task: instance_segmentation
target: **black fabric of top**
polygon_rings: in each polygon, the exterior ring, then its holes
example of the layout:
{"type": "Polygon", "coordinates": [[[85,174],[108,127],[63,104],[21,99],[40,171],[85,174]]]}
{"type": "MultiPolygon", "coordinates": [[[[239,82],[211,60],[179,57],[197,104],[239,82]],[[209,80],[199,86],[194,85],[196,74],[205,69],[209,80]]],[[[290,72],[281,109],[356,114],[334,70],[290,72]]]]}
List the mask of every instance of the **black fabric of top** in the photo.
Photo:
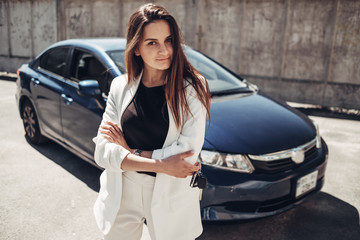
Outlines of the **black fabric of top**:
{"type": "MultiPolygon", "coordinates": [[[[169,124],[169,119],[164,89],[163,86],[153,87],[148,88],[140,82],[137,92],[133,99],[124,112],[121,119],[122,128],[125,140],[131,149],[140,149],[146,151],[151,151],[162,148],[168,132],[169,124]]],[[[156,177],[156,173],[150,172],[138,172],[143,173],[156,177]]]]}

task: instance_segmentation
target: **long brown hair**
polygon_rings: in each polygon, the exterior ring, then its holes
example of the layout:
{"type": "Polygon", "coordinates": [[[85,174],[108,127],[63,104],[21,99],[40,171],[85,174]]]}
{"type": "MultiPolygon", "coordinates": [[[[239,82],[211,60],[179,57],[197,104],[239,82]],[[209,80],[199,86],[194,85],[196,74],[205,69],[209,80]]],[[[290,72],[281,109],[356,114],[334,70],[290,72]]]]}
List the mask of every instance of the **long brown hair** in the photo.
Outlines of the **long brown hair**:
{"type": "Polygon", "coordinates": [[[170,27],[172,37],[173,57],[172,62],[167,74],[167,81],[165,85],[165,95],[176,124],[177,128],[181,128],[186,117],[192,114],[189,107],[186,97],[186,85],[191,84],[196,91],[198,99],[199,99],[206,109],[208,118],[209,118],[210,106],[210,94],[207,82],[205,78],[190,64],[186,57],[183,49],[181,45],[183,42],[179,28],[175,19],[166,9],[161,6],[150,3],[141,6],[130,17],[127,30],[127,43],[125,53],[125,61],[128,77],[128,81],[132,81],[136,79],[143,70],[144,64],[141,56],[136,56],[135,52],[142,40],[144,28],[147,24],[157,20],[163,20],[167,21],[170,27]]]}

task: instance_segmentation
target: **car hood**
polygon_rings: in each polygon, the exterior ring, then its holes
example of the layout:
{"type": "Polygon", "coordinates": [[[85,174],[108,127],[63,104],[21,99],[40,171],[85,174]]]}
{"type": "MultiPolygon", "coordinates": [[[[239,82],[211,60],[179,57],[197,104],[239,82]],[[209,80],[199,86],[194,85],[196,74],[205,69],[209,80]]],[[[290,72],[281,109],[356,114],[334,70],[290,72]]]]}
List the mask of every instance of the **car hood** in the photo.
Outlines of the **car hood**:
{"type": "Polygon", "coordinates": [[[255,94],[244,94],[213,98],[212,101],[210,115],[210,123],[207,127],[205,137],[204,149],[213,150],[221,152],[251,154],[257,155],[276,152],[297,147],[312,140],[316,137],[316,130],[310,119],[300,112],[284,104],[278,102],[260,92],[255,94]]]}

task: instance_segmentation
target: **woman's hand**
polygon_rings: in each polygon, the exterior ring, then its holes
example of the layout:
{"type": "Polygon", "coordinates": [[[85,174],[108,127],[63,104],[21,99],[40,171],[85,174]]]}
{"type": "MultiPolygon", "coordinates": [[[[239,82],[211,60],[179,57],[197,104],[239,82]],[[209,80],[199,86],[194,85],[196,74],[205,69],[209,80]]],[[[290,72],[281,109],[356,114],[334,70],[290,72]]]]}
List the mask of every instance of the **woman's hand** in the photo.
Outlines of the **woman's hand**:
{"type": "Polygon", "coordinates": [[[109,121],[105,123],[108,125],[101,125],[100,133],[102,133],[105,139],[106,139],[111,142],[119,145],[125,148],[130,151],[132,151],[126,142],[126,141],[121,130],[118,125],[112,122],[109,121]]]}
{"type": "MultiPolygon", "coordinates": [[[[160,166],[156,167],[150,171],[160,172],[179,178],[185,178],[188,176],[190,176],[201,168],[201,164],[198,162],[194,165],[187,162],[184,159],[193,155],[194,154],[191,150],[186,152],[174,155],[160,161],[161,162],[160,166]]],[[[101,125],[100,129],[100,133],[102,133],[105,139],[111,142],[119,145],[123,147],[132,152],[125,139],[121,130],[118,125],[112,122],[106,122],[106,125],[101,125]]],[[[129,156],[122,162],[122,168],[128,170],[140,170],[135,166],[131,166],[135,163],[132,159],[130,166],[128,160],[129,156]]],[[[144,167],[146,165],[143,163],[140,164],[144,167]]]]}
{"type": "Polygon", "coordinates": [[[162,172],[169,175],[179,178],[187,178],[185,177],[190,176],[195,172],[196,172],[201,169],[201,165],[198,161],[195,165],[193,165],[185,161],[184,159],[193,155],[194,154],[192,151],[188,151],[186,152],[171,156],[167,158],[162,160],[162,172]]]}

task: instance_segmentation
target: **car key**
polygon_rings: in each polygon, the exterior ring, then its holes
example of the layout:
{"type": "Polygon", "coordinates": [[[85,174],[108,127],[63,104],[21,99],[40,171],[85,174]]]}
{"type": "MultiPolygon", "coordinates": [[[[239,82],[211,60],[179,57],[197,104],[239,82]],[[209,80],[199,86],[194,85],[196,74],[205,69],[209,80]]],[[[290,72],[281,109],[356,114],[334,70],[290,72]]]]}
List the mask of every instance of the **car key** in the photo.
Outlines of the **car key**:
{"type": "Polygon", "coordinates": [[[198,177],[197,184],[198,186],[200,191],[199,194],[199,200],[202,200],[202,193],[204,188],[206,187],[207,181],[206,177],[202,174],[201,170],[200,169],[197,175],[198,177]]]}
{"type": "Polygon", "coordinates": [[[190,183],[190,187],[194,187],[192,188],[196,187],[197,182],[196,184],[197,178],[197,172],[193,172],[192,177],[190,183]]]}
{"type": "Polygon", "coordinates": [[[205,187],[206,187],[207,181],[206,177],[202,174],[201,170],[197,171],[199,172],[194,172],[191,180],[190,185],[192,187],[198,187],[200,191],[199,192],[199,200],[203,199],[202,198],[202,192],[205,187]]]}
{"type": "Polygon", "coordinates": [[[192,178],[190,184],[191,187],[199,187],[200,189],[204,189],[206,187],[207,181],[206,177],[202,174],[201,170],[198,171],[193,173],[192,178]]]}
{"type": "Polygon", "coordinates": [[[207,180],[205,176],[202,173],[200,169],[197,173],[197,185],[200,189],[204,189],[205,188],[207,184],[207,180]]]}

